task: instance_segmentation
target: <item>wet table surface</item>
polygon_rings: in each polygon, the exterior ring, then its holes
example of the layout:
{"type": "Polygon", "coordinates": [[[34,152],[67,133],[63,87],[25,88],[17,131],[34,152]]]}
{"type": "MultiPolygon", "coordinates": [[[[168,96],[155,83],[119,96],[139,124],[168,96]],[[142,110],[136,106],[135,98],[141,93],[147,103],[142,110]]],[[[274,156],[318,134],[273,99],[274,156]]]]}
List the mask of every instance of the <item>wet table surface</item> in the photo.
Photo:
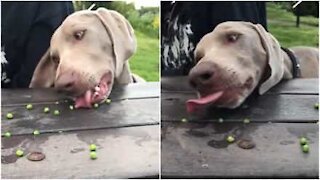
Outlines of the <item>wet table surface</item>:
{"type": "Polygon", "coordinates": [[[160,154],[159,145],[159,100],[160,90],[159,83],[149,83],[133,84],[114,88],[110,96],[111,104],[101,104],[97,109],[78,109],[70,110],[68,106],[73,103],[62,94],[57,93],[51,89],[2,89],[1,119],[2,141],[1,159],[2,163],[2,178],[56,178],[128,178],[154,178],[159,176],[159,158],[160,154]],[[31,152],[41,152],[46,155],[43,161],[29,161],[27,155],[31,152]],[[96,144],[97,160],[91,160],[89,148],[90,144],[96,144]],[[15,154],[17,149],[23,149],[25,156],[18,158],[15,154]],[[5,115],[11,111],[15,117],[8,121],[5,115]],[[33,110],[26,110],[26,104],[33,104],[33,110]],[[50,113],[43,113],[44,107],[50,107],[50,113]],[[59,117],[53,114],[54,109],[60,111],[59,117]],[[40,135],[33,135],[33,130],[40,130],[40,135]],[[11,137],[4,137],[5,132],[11,132],[11,137]]]}
{"type": "Polygon", "coordinates": [[[189,88],[184,77],[163,78],[161,94],[161,132],[161,174],[162,178],[287,178],[318,178],[319,139],[318,110],[313,107],[318,101],[318,79],[295,79],[281,83],[262,96],[252,98],[238,109],[233,110],[209,108],[195,115],[191,115],[186,112],[185,100],[196,97],[196,93],[189,88]],[[303,153],[299,141],[300,137],[307,137],[310,149],[309,153],[303,153]],[[234,143],[227,143],[226,138],[231,135],[235,138],[234,143]],[[251,123],[244,123],[244,118],[249,118],[251,123]],[[182,118],[186,118],[188,122],[181,122],[182,118]],[[223,118],[223,123],[219,122],[219,118],[223,118]]]}

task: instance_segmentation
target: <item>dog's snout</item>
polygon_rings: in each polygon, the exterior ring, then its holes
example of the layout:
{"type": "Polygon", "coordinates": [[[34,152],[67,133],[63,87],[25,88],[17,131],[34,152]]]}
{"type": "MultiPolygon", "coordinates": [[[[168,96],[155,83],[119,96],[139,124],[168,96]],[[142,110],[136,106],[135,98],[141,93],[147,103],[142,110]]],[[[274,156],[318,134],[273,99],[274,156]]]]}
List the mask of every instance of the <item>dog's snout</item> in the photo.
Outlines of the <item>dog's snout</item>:
{"type": "Polygon", "coordinates": [[[209,62],[204,62],[197,65],[193,68],[191,70],[189,74],[189,82],[192,87],[196,88],[210,84],[215,73],[214,70],[215,72],[214,64],[209,62]]]}
{"type": "Polygon", "coordinates": [[[75,85],[76,79],[75,74],[72,72],[66,72],[62,74],[58,77],[58,78],[55,83],[55,88],[60,91],[65,91],[69,92],[73,91],[75,85]]]}

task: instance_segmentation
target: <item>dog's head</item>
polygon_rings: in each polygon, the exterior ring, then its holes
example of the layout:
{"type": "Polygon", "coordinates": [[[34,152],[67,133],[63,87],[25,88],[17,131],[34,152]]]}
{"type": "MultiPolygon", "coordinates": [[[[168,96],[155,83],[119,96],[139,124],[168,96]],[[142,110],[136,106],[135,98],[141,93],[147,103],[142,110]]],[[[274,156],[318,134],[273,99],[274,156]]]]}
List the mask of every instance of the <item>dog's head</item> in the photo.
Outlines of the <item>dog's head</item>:
{"type": "Polygon", "coordinates": [[[136,48],[136,42],[133,30],[128,21],[120,14],[115,11],[100,8],[95,11],[84,10],[76,12],[66,18],[65,20],[52,36],[49,49],[40,61],[35,70],[30,85],[31,88],[45,87],[55,87],[57,90],[66,92],[75,98],[76,103],[76,107],[91,107],[91,104],[102,100],[109,95],[114,83],[126,84],[132,81],[130,77],[122,74],[129,72],[125,70],[127,61],[133,54],[136,48]]]}
{"type": "Polygon", "coordinates": [[[195,50],[195,56],[196,64],[194,68],[190,70],[189,77],[190,83],[199,93],[199,99],[192,99],[187,102],[188,111],[192,112],[199,107],[209,105],[226,108],[235,108],[242,104],[247,97],[252,93],[254,89],[258,87],[259,93],[262,94],[279,82],[282,78],[284,70],[283,63],[283,59],[280,46],[276,39],[270,34],[260,25],[247,22],[226,22],[218,25],[214,30],[203,37],[198,44],[195,50]]]}

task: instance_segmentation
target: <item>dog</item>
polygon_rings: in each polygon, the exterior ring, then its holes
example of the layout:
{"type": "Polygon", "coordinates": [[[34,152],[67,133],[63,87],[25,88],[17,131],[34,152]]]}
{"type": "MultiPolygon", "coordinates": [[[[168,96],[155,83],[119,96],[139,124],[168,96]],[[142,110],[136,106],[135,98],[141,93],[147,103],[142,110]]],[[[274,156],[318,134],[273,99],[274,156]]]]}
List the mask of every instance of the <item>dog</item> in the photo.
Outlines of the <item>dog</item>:
{"type": "Polygon", "coordinates": [[[59,91],[62,91],[75,98],[75,108],[91,108],[93,103],[100,102],[109,96],[114,84],[125,84],[132,83],[133,79],[130,70],[128,60],[136,50],[136,40],[133,29],[129,22],[119,13],[115,11],[99,7],[96,11],[84,10],[76,12],[67,17],[54,33],[51,39],[49,48],[36,67],[29,88],[44,88],[53,87],[59,91]]]}
{"type": "Polygon", "coordinates": [[[318,78],[319,67],[319,52],[317,48],[307,47],[293,47],[286,51],[282,50],[277,40],[260,25],[248,22],[234,21],[230,21],[219,24],[212,32],[205,35],[196,46],[195,53],[195,57],[196,65],[189,71],[189,81],[191,86],[199,93],[199,99],[192,99],[187,101],[187,109],[190,113],[203,106],[210,105],[216,107],[233,109],[239,107],[256,88],[261,96],[262,95],[282,80],[285,79],[291,79],[296,76],[297,70],[299,78],[318,78]],[[296,56],[300,63],[290,60],[296,56]]]}

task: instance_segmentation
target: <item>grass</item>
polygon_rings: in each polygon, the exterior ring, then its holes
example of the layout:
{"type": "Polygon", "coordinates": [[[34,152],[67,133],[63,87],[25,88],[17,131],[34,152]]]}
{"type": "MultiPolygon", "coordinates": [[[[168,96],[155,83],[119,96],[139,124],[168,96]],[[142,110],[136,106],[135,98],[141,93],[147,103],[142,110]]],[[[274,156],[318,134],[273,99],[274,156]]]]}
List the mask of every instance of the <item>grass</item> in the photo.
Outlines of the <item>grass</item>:
{"type": "Polygon", "coordinates": [[[137,40],[137,50],[133,57],[129,60],[131,71],[145,79],[147,81],[159,81],[159,39],[150,37],[140,32],[135,31],[135,33],[137,40]]]}
{"type": "Polygon", "coordinates": [[[300,46],[310,46],[317,47],[318,45],[319,34],[318,33],[318,27],[319,23],[317,18],[310,16],[306,16],[300,17],[300,26],[298,29],[296,26],[296,17],[294,14],[283,9],[278,5],[272,2],[268,2],[267,5],[268,30],[277,38],[281,45],[285,47],[300,46]]]}

